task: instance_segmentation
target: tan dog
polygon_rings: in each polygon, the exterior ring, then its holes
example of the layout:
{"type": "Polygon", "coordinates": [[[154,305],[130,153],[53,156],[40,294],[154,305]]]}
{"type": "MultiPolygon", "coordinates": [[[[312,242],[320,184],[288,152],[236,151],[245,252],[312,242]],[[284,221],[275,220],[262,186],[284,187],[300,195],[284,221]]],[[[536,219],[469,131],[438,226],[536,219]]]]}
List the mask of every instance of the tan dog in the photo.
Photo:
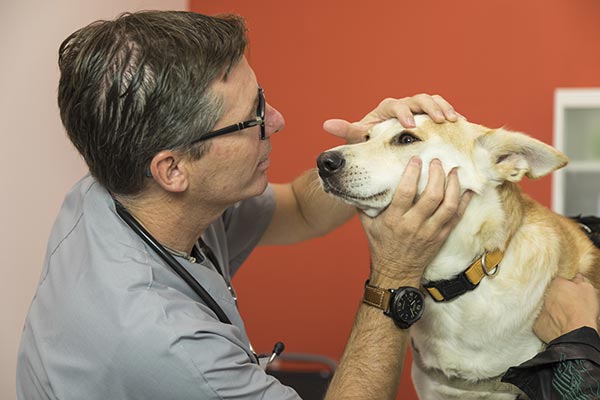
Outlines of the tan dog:
{"type": "Polygon", "coordinates": [[[543,343],[533,334],[532,327],[542,305],[545,289],[556,275],[571,278],[580,271],[600,288],[600,252],[574,222],[550,211],[523,194],[516,184],[526,175],[532,178],[541,177],[567,164],[566,156],[546,144],[522,134],[499,129],[494,130],[462,120],[455,123],[436,124],[426,116],[417,116],[417,128],[405,130],[397,120],[386,121],[373,128],[366,142],[336,147],[320,155],[318,162],[324,190],[358,207],[370,216],[375,216],[389,204],[406,165],[411,157],[417,155],[424,161],[418,192],[423,192],[427,180],[429,162],[435,158],[440,159],[447,173],[456,166],[462,190],[471,190],[475,193],[462,219],[425,272],[422,280],[427,292],[424,316],[411,329],[414,361],[412,371],[414,384],[421,399],[515,399],[519,391],[510,385],[499,382],[499,377],[509,368],[530,359],[543,348],[543,343]]]}

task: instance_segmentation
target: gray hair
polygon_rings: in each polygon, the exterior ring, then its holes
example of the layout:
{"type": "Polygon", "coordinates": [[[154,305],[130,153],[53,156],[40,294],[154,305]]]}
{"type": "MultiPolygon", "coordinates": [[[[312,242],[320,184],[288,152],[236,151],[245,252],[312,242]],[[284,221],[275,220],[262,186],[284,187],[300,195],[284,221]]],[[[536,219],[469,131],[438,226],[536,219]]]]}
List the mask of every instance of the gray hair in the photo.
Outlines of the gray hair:
{"type": "Polygon", "coordinates": [[[146,183],[145,170],[156,153],[166,149],[180,150],[194,159],[201,157],[208,147],[206,143],[190,145],[193,140],[210,131],[223,114],[222,99],[210,92],[211,83],[234,66],[243,56],[247,43],[245,23],[240,17],[231,15],[212,17],[189,12],[170,11],[166,12],[150,11],[122,15],[113,21],[97,21],[71,34],[61,45],[59,51],[59,65],[61,73],[58,97],[61,118],[70,139],[85,160],[93,176],[112,193],[122,195],[135,195],[143,190],[146,183]]]}

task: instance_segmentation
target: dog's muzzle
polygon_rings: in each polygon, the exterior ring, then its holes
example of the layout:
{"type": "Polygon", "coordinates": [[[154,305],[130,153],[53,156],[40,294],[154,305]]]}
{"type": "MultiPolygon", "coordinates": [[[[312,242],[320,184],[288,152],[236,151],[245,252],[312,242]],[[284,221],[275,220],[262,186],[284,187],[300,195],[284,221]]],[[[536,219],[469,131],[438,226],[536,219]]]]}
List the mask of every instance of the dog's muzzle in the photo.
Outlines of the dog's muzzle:
{"type": "Polygon", "coordinates": [[[319,155],[317,159],[317,163],[319,175],[322,179],[328,178],[342,170],[345,165],[345,160],[343,156],[340,152],[336,151],[327,151],[319,155]]]}

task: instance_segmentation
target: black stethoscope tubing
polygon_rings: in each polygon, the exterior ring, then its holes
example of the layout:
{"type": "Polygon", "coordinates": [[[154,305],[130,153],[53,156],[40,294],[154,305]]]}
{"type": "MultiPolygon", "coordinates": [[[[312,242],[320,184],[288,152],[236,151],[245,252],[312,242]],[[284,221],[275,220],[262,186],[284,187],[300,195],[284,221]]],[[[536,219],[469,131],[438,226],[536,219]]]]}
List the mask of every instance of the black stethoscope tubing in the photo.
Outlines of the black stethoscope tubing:
{"type": "Polygon", "coordinates": [[[166,250],[128,211],[123,205],[115,199],[114,201],[117,213],[130,228],[170,267],[183,279],[186,283],[204,302],[217,316],[221,323],[232,324],[223,310],[214,299],[194,277],[166,250]]]}

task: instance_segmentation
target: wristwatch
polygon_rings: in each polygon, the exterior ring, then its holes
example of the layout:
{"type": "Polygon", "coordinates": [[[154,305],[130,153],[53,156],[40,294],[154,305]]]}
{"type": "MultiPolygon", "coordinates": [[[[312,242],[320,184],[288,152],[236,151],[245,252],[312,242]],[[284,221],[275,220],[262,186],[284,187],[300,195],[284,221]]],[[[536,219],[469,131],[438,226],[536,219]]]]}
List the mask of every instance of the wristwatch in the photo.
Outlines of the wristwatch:
{"type": "Polygon", "coordinates": [[[383,310],[383,313],[391,318],[400,329],[407,329],[413,324],[420,319],[423,313],[425,301],[423,294],[417,288],[408,286],[400,287],[397,289],[384,289],[373,286],[366,281],[363,302],[367,304],[383,310]]]}

